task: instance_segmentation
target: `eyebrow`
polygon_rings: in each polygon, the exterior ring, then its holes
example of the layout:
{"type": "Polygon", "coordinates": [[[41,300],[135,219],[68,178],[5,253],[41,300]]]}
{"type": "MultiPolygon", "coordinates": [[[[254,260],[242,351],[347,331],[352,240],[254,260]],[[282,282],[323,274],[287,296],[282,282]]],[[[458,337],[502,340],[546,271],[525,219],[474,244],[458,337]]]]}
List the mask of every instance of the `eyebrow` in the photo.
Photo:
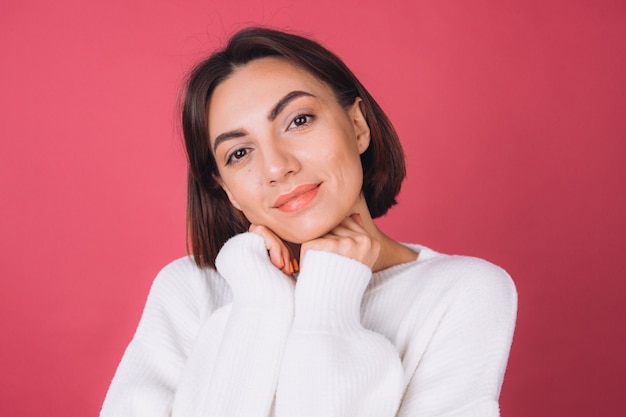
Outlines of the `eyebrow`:
{"type": "MultiPolygon", "coordinates": [[[[316,97],[312,94],[304,91],[295,90],[297,91],[292,91],[286,95],[276,103],[269,113],[268,118],[269,121],[274,121],[280,113],[290,102],[299,97],[305,96],[312,97],[316,97]]],[[[215,138],[213,148],[214,154],[220,144],[225,141],[245,136],[246,132],[241,129],[237,129],[237,130],[226,132],[219,135],[215,138]]]]}
{"type": "Polygon", "coordinates": [[[213,152],[215,153],[219,145],[223,142],[228,140],[245,136],[246,134],[243,130],[239,129],[239,130],[232,131],[224,133],[221,134],[216,137],[213,147],[213,152]]]}
{"type": "Polygon", "coordinates": [[[293,100],[301,96],[316,97],[312,94],[307,92],[301,91],[296,90],[289,93],[276,103],[276,104],[272,109],[268,116],[268,121],[274,121],[280,112],[293,100]]]}

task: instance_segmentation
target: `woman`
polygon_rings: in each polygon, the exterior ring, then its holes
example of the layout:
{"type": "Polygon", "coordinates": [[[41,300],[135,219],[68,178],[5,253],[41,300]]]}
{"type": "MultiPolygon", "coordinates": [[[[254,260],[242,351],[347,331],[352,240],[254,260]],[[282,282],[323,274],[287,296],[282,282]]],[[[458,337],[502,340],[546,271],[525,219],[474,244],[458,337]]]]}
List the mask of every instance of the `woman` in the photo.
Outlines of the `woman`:
{"type": "Polygon", "coordinates": [[[188,225],[193,256],[177,260],[163,269],[154,282],[138,329],[124,356],[107,395],[101,416],[441,416],[498,416],[498,398],[513,333],[516,310],[516,293],[510,277],[501,269],[480,259],[440,254],[417,244],[399,244],[380,231],[371,219],[382,215],[393,205],[405,172],[402,150],[389,120],[359,81],[337,57],[312,40],[269,29],[252,28],[237,33],[225,47],[194,68],[187,82],[182,116],[188,161],[188,225]]]}

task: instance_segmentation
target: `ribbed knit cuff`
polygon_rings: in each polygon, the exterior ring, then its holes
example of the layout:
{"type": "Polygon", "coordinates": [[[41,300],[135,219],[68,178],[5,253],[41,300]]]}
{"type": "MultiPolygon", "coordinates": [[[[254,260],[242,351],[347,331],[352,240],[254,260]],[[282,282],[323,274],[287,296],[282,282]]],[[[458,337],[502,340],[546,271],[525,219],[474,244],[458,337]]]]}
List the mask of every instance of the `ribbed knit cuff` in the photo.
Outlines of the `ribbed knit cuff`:
{"type": "Polygon", "coordinates": [[[294,284],[292,279],[284,274],[271,263],[262,237],[253,233],[243,233],[233,237],[226,242],[220,251],[216,259],[216,268],[228,283],[231,288],[235,305],[244,303],[249,307],[257,305],[262,306],[273,305],[285,303],[293,303],[294,284]]]}
{"type": "Polygon", "coordinates": [[[372,272],[368,266],[350,258],[327,251],[309,250],[305,256],[296,286],[294,327],[306,327],[312,330],[331,329],[340,331],[360,327],[360,308],[363,295],[371,277],[372,272]]]}

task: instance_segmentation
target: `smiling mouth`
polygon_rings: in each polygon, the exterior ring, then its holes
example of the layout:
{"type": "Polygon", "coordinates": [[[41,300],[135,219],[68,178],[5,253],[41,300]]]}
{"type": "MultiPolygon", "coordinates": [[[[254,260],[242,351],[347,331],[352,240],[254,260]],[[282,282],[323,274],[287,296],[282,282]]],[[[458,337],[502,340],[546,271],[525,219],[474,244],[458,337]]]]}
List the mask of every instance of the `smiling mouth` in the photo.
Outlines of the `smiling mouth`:
{"type": "Polygon", "coordinates": [[[305,184],[297,187],[288,193],[280,195],[276,200],[273,207],[284,212],[294,212],[303,208],[315,198],[319,190],[320,184],[305,184]]]}

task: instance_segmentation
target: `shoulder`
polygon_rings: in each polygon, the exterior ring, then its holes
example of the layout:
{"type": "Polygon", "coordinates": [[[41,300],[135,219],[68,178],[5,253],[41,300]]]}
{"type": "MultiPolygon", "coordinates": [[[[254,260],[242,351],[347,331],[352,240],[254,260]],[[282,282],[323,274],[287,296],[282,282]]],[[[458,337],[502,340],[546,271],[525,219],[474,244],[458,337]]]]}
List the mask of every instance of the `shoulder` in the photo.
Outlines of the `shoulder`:
{"type": "Polygon", "coordinates": [[[515,318],[517,307],[517,292],[511,276],[502,268],[486,260],[471,256],[451,255],[440,253],[426,247],[418,245],[407,245],[419,253],[417,261],[397,268],[393,273],[396,286],[402,289],[403,297],[411,298],[415,308],[422,310],[437,310],[441,313],[450,309],[464,311],[482,309],[485,313],[500,314],[515,318]]]}
{"type": "Polygon", "coordinates": [[[514,282],[506,270],[490,262],[480,258],[469,256],[444,254],[420,245],[408,245],[420,253],[413,271],[423,279],[430,281],[435,285],[444,287],[450,290],[494,291],[506,294],[516,293],[514,282]]]}
{"type": "Polygon", "coordinates": [[[517,310],[517,292],[514,282],[508,272],[502,268],[488,261],[476,257],[456,255],[448,255],[430,251],[432,255],[422,264],[422,272],[433,287],[439,288],[440,299],[446,303],[448,312],[458,311],[462,314],[468,313],[495,316],[514,323],[517,310]]]}
{"type": "Polygon", "coordinates": [[[416,360],[422,356],[427,346],[433,346],[432,339],[445,340],[444,345],[454,339],[463,344],[469,341],[482,340],[504,348],[509,346],[516,320],[517,306],[517,293],[511,276],[502,268],[488,261],[475,257],[443,254],[418,245],[408,245],[419,253],[416,261],[396,266],[389,270],[374,275],[372,284],[364,299],[363,315],[366,326],[387,336],[400,351],[413,352],[408,356],[416,360]]]}
{"type": "Polygon", "coordinates": [[[499,291],[504,293],[515,292],[515,287],[512,278],[504,269],[486,260],[475,257],[468,256],[439,254],[432,259],[428,268],[432,269],[432,272],[445,277],[453,283],[455,287],[459,287],[465,289],[475,288],[476,290],[499,291]]]}
{"type": "Polygon", "coordinates": [[[174,304],[178,303],[189,307],[194,306],[201,311],[204,307],[208,307],[212,310],[221,306],[230,297],[230,291],[225,281],[215,270],[199,268],[190,255],[175,260],[164,266],[157,275],[153,282],[150,292],[149,298],[156,299],[166,304],[174,304]]]}
{"type": "Polygon", "coordinates": [[[421,283],[421,292],[415,292],[412,307],[404,317],[405,321],[397,343],[400,352],[404,352],[403,361],[412,373],[412,380],[407,391],[403,408],[424,410],[429,409],[432,414],[440,414],[447,410],[456,415],[471,413],[497,415],[497,400],[514,332],[517,306],[517,296],[514,284],[510,276],[504,269],[485,260],[474,257],[442,254],[426,248],[420,251],[421,260],[411,270],[410,279],[421,283]]]}
{"type": "Polygon", "coordinates": [[[192,280],[204,280],[207,273],[213,272],[212,270],[199,268],[195,263],[192,256],[185,256],[174,260],[164,266],[157,275],[157,280],[169,280],[181,278],[192,280]]]}

